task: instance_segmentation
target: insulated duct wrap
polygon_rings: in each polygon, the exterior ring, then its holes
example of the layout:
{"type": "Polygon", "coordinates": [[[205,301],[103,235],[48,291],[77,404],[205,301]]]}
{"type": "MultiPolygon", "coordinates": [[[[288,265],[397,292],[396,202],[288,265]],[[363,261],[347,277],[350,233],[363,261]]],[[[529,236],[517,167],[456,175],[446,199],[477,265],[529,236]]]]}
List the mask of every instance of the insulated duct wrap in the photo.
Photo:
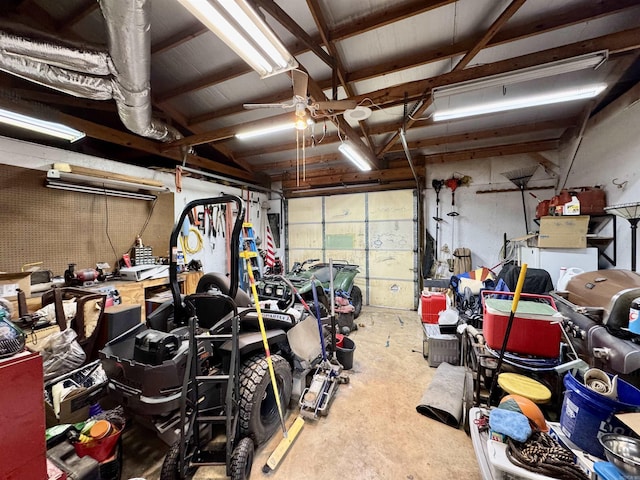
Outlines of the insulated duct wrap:
{"type": "Polygon", "coordinates": [[[41,85],[75,96],[95,100],[110,100],[116,96],[113,90],[113,84],[111,78],[95,77],[53,66],[25,57],[21,57],[11,54],[6,54],[2,48],[0,54],[0,69],[6,72],[41,85]]]}
{"type": "Polygon", "coordinates": [[[9,31],[4,25],[0,26],[0,70],[73,96],[98,100],[115,100],[121,121],[130,131],[145,137],[167,142],[182,138],[181,134],[174,128],[157,119],[153,119],[150,92],[150,23],[149,16],[150,2],[146,0],[99,0],[105,22],[108,39],[108,52],[62,44],[61,40],[46,38],[35,40],[9,31]]]}
{"type": "Polygon", "coordinates": [[[122,101],[117,102],[120,118],[126,127],[139,135],[163,141],[173,140],[175,136],[163,122],[153,120],[150,96],[150,37],[149,2],[145,0],[100,0],[99,4],[106,22],[109,52],[116,70],[118,87],[122,96],[122,101]]]}
{"type": "Polygon", "coordinates": [[[0,50],[2,56],[22,58],[26,57],[31,61],[45,63],[50,66],[87,74],[102,76],[112,75],[115,71],[108,53],[103,51],[95,51],[52,43],[48,41],[30,39],[16,34],[0,31],[0,50]]]}

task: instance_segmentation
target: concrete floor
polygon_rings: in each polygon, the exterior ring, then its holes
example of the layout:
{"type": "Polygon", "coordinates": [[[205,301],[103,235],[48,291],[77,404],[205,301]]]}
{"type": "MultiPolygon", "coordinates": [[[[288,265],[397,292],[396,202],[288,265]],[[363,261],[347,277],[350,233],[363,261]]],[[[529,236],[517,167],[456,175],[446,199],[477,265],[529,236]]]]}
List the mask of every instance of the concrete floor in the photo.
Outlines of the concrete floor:
{"type": "MultiPolygon", "coordinates": [[[[417,312],[365,307],[357,322],[361,327],[350,335],[356,346],[349,384],[340,385],[328,415],[306,423],[287,455],[275,471],[267,475],[262,473],[262,467],[283,437],[280,431],[256,452],[251,479],[269,478],[275,480],[302,478],[310,480],[347,478],[362,480],[429,480],[454,479],[477,480],[481,477],[470,438],[460,429],[456,429],[417,413],[416,407],[436,371],[422,356],[422,328],[417,312]]],[[[125,433],[123,480],[136,477],[152,480],[158,479],[163,457],[167,447],[150,433],[137,428],[125,433]]],[[[224,469],[208,467],[199,469],[194,476],[195,480],[225,479],[224,469]]],[[[289,413],[286,424],[291,425],[298,414],[294,411],[289,413]]]]}

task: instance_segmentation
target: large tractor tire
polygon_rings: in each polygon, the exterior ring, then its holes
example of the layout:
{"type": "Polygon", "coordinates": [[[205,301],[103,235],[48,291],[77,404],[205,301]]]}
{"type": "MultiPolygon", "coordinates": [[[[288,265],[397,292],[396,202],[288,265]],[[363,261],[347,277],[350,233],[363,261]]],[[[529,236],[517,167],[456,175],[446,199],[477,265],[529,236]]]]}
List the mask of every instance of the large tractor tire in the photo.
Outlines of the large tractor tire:
{"type": "Polygon", "coordinates": [[[363,302],[361,289],[357,286],[354,285],[352,289],[350,294],[351,302],[354,307],[354,319],[360,315],[362,308],[362,302],[363,302]]]}
{"type": "MultiPolygon", "coordinates": [[[[267,441],[280,426],[280,419],[276,401],[272,386],[266,356],[262,354],[247,359],[242,365],[240,375],[240,433],[243,437],[247,436],[252,438],[257,447],[267,441]]],[[[292,374],[290,365],[284,358],[278,355],[271,355],[280,398],[280,404],[285,410],[290,400],[292,389],[292,374]]]]}

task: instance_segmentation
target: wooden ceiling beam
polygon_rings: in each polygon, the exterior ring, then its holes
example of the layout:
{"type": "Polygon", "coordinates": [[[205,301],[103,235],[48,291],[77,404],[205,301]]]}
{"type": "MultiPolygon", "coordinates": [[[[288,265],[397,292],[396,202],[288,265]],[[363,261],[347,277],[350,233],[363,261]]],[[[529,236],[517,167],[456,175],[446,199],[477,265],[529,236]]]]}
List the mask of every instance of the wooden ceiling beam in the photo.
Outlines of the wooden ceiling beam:
{"type": "MultiPolygon", "coordinates": [[[[525,134],[547,130],[564,129],[575,126],[577,119],[572,117],[563,119],[516,125],[505,127],[463,133],[423,139],[407,143],[411,150],[428,147],[445,145],[449,146],[452,144],[490,139],[497,139],[507,137],[513,135],[525,134]]],[[[397,144],[388,152],[403,151],[402,145],[397,144]]]]}
{"type": "Polygon", "coordinates": [[[548,139],[539,141],[489,147],[471,149],[445,153],[441,154],[427,155],[423,157],[426,164],[458,162],[459,161],[497,157],[553,150],[557,149],[559,145],[559,139],[548,139]]]}
{"type": "MultiPolygon", "coordinates": [[[[580,23],[589,22],[605,16],[610,15],[637,5],[637,0],[620,0],[615,2],[598,2],[594,4],[590,2],[578,9],[574,6],[561,8],[555,13],[533,21],[512,27],[506,27],[495,35],[488,43],[488,47],[500,45],[548,32],[564,28],[580,23]]],[[[447,45],[439,48],[427,50],[349,72],[345,80],[352,83],[450,58],[459,56],[470,50],[477,41],[476,39],[466,39],[453,45],[447,45]]],[[[243,111],[242,105],[237,105],[227,108],[206,113],[189,120],[192,125],[243,111]]],[[[331,88],[333,80],[329,78],[318,81],[323,90],[331,88]]],[[[273,100],[262,98],[260,102],[279,102],[278,98],[283,98],[284,92],[275,95],[273,100]]],[[[328,37],[334,41],[349,37],[336,36],[334,32],[329,32],[328,37]]],[[[202,79],[206,87],[215,84],[215,77],[211,76],[212,83],[202,79]]],[[[398,17],[390,16],[394,21],[398,21],[405,17],[399,13],[398,17]]],[[[182,88],[178,94],[188,93],[189,88],[182,88]]],[[[395,105],[401,105],[402,101],[397,101],[395,105]]],[[[377,25],[376,21],[372,21],[371,25],[377,25]]],[[[297,55],[304,52],[294,52],[297,55]]],[[[321,37],[318,41],[324,41],[321,37]]],[[[425,2],[414,2],[421,4],[425,2]]]]}
{"type": "Polygon", "coordinates": [[[291,33],[295,37],[299,39],[302,43],[327,65],[333,69],[335,65],[335,60],[325,51],[321,47],[318,43],[314,41],[310,35],[301,27],[280,7],[272,0],[249,0],[267,12],[291,33]]]}
{"type": "Polygon", "coordinates": [[[353,19],[334,29],[330,33],[330,39],[333,41],[339,41],[377,29],[413,16],[446,6],[455,2],[455,0],[413,0],[402,2],[392,2],[390,6],[369,16],[358,19],[353,19]]]}
{"type": "MultiPolygon", "coordinates": [[[[572,26],[579,23],[591,22],[604,16],[610,15],[637,5],[637,0],[621,0],[617,2],[592,2],[579,8],[574,5],[570,7],[564,7],[556,13],[526,23],[511,27],[506,26],[489,41],[487,47],[492,47],[524,39],[533,36],[572,26]]],[[[477,41],[476,39],[465,39],[452,45],[447,45],[394,59],[390,61],[366,67],[349,72],[348,77],[349,82],[356,82],[407,69],[462,55],[469,51],[477,41]]],[[[319,83],[324,88],[328,88],[328,79],[319,83]]]]}
{"type": "Polygon", "coordinates": [[[167,150],[187,145],[192,146],[224,140],[234,137],[239,132],[269,127],[281,122],[283,123],[288,121],[293,122],[294,118],[294,113],[290,112],[267,118],[244,123],[243,124],[226,127],[213,131],[197,134],[175,141],[165,144],[164,149],[167,150]]]}
{"type": "MultiPolygon", "coordinates": [[[[436,8],[455,2],[455,0],[413,0],[400,6],[390,8],[371,16],[352,22],[338,30],[330,31],[329,38],[335,42],[409,17],[436,8]]],[[[167,91],[159,93],[156,97],[157,102],[166,102],[177,96],[189,93],[193,91],[209,87],[226,80],[234,78],[252,71],[243,61],[225,68],[226,71],[231,70],[235,73],[229,79],[221,72],[215,72],[167,91]]],[[[309,48],[300,43],[293,45],[287,45],[287,49],[292,55],[297,56],[309,51],[309,48]]],[[[176,47],[191,38],[189,32],[185,32],[185,39],[177,37],[172,40],[176,47]]],[[[312,43],[319,44],[323,41],[321,37],[311,37],[312,43]]]]}
{"type": "Polygon", "coordinates": [[[365,172],[355,170],[349,173],[335,174],[331,174],[320,177],[307,178],[306,181],[300,181],[298,184],[296,179],[282,181],[282,189],[288,189],[309,187],[314,188],[372,182],[392,182],[413,179],[413,174],[411,168],[407,166],[403,168],[388,169],[365,172]]]}
{"type": "Polygon", "coordinates": [[[244,103],[274,103],[291,102],[293,97],[291,89],[287,92],[282,92],[276,96],[270,97],[262,97],[246,101],[242,104],[236,104],[229,107],[218,109],[198,115],[189,118],[187,121],[190,126],[195,126],[203,123],[230,115],[241,113],[247,111],[244,107],[244,103]]]}
{"type": "Polygon", "coordinates": [[[112,101],[101,101],[78,98],[68,95],[43,92],[22,88],[11,88],[10,94],[16,96],[21,99],[29,101],[34,101],[48,104],[68,106],[68,107],[111,112],[117,112],[117,107],[112,101]]]}
{"type": "MultiPolygon", "coordinates": [[[[318,188],[336,185],[342,185],[371,182],[389,182],[407,180],[413,180],[413,174],[410,167],[399,166],[397,162],[393,168],[367,172],[356,172],[307,177],[306,181],[296,184],[296,180],[283,180],[283,189],[308,188],[318,188]]],[[[441,154],[416,157],[416,159],[427,164],[459,162],[457,161],[481,159],[553,150],[557,149],[559,142],[558,138],[540,141],[506,145],[476,149],[458,151],[441,154]]]]}
{"type": "Polygon", "coordinates": [[[335,187],[310,189],[306,190],[298,188],[294,188],[284,191],[285,198],[300,198],[321,196],[325,196],[334,194],[357,193],[363,193],[394,190],[405,189],[414,189],[416,186],[414,179],[410,181],[406,181],[360,185],[352,185],[335,187]]]}
{"type": "Polygon", "coordinates": [[[92,1],[85,2],[81,4],[74,10],[62,20],[58,22],[58,30],[61,32],[65,32],[70,31],[73,27],[91,14],[100,7],[99,6],[98,2],[94,0],[90,0],[92,1]]]}
{"type": "MultiPolygon", "coordinates": [[[[253,170],[256,172],[264,172],[277,170],[284,171],[296,168],[297,161],[293,159],[290,160],[279,162],[262,163],[253,165],[253,170]]],[[[337,161],[339,157],[338,153],[332,153],[330,154],[326,154],[308,157],[305,158],[305,162],[306,166],[321,165],[325,166],[337,161]]]]}
{"type": "MultiPolygon", "coordinates": [[[[341,115],[337,115],[330,120],[344,133],[348,140],[365,152],[369,151],[371,154],[370,162],[373,169],[379,169],[381,164],[380,160],[376,158],[373,151],[369,147],[364,144],[359,135],[341,115]]],[[[325,101],[327,99],[322,90],[314,80],[309,76],[308,91],[309,95],[316,101],[325,101]]]]}
{"type": "MultiPolygon", "coordinates": [[[[554,129],[570,128],[576,124],[576,117],[514,125],[507,127],[490,129],[426,138],[416,141],[408,142],[409,148],[414,149],[472,141],[501,138],[507,136],[554,129]]],[[[243,151],[240,158],[246,160],[255,156],[280,152],[284,151],[295,150],[296,145],[293,141],[272,146],[243,151]]],[[[395,131],[395,124],[386,124],[378,127],[374,134],[379,135],[395,131]]],[[[323,139],[322,145],[332,144],[340,141],[336,134],[323,139]]],[[[391,149],[390,152],[401,151],[401,147],[396,145],[397,149],[391,149]]]]}
{"type": "MultiPolygon", "coordinates": [[[[353,89],[346,79],[346,71],[337,48],[334,41],[329,38],[328,33],[327,24],[320,4],[318,0],[307,0],[308,6],[313,17],[324,44],[335,61],[334,74],[342,86],[347,97],[352,97],[355,93],[353,89]]],[[[373,151],[374,145],[368,131],[368,127],[365,121],[361,120],[357,122],[368,146],[373,151]]],[[[332,82],[332,99],[337,99],[337,85],[335,81],[332,82]]]]}
{"type": "Polygon", "coordinates": [[[151,55],[158,55],[175,48],[186,42],[210,31],[209,29],[199,22],[194,22],[190,26],[151,46],[151,55]]]}
{"type": "Polygon", "coordinates": [[[480,79],[484,77],[507,72],[580,55],[606,49],[612,54],[640,49],[640,28],[632,28],[632,29],[553,48],[463,70],[446,73],[441,75],[422,80],[418,80],[358,95],[350,99],[359,102],[369,98],[375,105],[383,108],[388,105],[404,102],[407,97],[410,101],[421,97],[423,93],[434,88],[464,81],[480,79]]]}
{"type": "Polygon", "coordinates": [[[0,97],[0,106],[28,115],[34,115],[52,121],[62,123],[85,133],[89,137],[156,155],[173,160],[179,165],[186,159],[187,164],[216,171],[217,173],[253,182],[261,183],[257,177],[242,170],[208,159],[196,155],[188,154],[174,150],[170,151],[163,151],[160,143],[143,137],[118,130],[67,114],[47,109],[35,109],[31,106],[23,102],[16,102],[0,97]]]}
{"type": "MultiPolygon", "coordinates": [[[[455,66],[452,71],[462,71],[478,53],[482,50],[501,28],[524,4],[527,0],[512,0],[511,2],[493,23],[481,38],[468,50],[460,61],[455,66]]],[[[433,97],[429,94],[422,102],[420,106],[411,110],[411,116],[403,119],[403,129],[409,129],[417,122],[419,118],[433,102],[433,97]]],[[[375,153],[379,156],[390,150],[400,137],[400,132],[394,134],[380,150],[375,153]]]]}

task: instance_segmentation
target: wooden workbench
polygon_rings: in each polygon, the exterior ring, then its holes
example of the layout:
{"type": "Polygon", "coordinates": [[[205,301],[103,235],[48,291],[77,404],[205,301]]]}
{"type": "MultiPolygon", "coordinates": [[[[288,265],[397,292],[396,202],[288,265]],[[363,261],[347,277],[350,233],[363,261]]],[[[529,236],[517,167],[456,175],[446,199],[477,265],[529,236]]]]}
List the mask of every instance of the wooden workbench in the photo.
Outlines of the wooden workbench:
{"type": "MultiPolygon", "coordinates": [[[[118,291],[120,295],[122,305],[141,305],[141,318],[146,320],[146,300],[163,287],[169,288],[169,277],[137,281],[128,281],[118,280],[106,282],[101,282],[84,288],[90,291],[107,287],[112,287],[118,291]]],[[[179,274],[178,279],[182,294],[188,294],[195,293],[198,282],[203,275],[201,271],[189,272],[179,274]]],[[[29,311],[33,312],[41,308],[42,304],[40,294],[27,299],[27,306],[29,311]]],[[[14,313],[13,318],[17,318],[18,314],[17,300],[11,300],[14,307],[14,313]]]]}

